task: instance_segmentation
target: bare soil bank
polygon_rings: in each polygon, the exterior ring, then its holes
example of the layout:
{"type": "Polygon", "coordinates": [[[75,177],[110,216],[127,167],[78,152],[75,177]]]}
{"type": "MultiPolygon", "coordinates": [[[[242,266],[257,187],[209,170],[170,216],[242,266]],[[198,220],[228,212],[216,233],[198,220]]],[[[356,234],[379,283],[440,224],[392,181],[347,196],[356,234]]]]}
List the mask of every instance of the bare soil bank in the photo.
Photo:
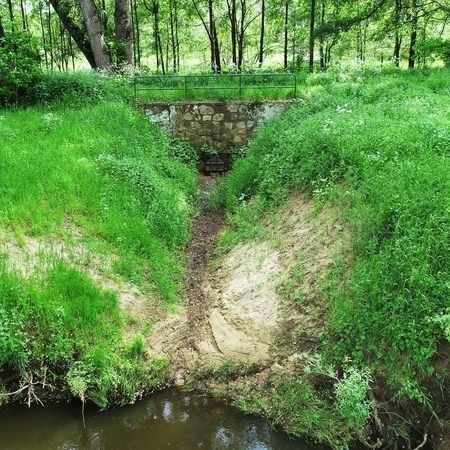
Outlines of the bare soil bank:
{"type": "MultiPolygon", "coordinates": [[[[265,241],[239,245],[217,261],[213,258],[216,241],[225,224],[222,212],[206,210],[194,220],[192,231],[192,238],[187,250],[188,258],[188,274],[182,310],[168,315],[157,324],[146,342],[155,354],[168,354],[172,362],[173,379],[180,384],[189,377],[189,373],[197,366],[215,365],[226,360],[255,362],[266,368],[274,364],[283,346],[278,348],[277,343],[284,339],[293,347],[293,354],[307,351],[315,346],[317,334],[323,329],[324,310],[319,287],[320,279],[332,261],[333,254],[343,243],[344,230],[337,222],[330,225],[328,211],[313,213],[315,203],[299,198],[292,201],[290,206],[267,231],[271,238],[265,241]],[[306,298],[299,309],[288,295],[282,296],[283,282],[287,272],[298,262],[299,254],[302,259],[304,272],[301,289],[306,298]]],[[[211,179],[203,182],[215,182],[211,179]]]]}

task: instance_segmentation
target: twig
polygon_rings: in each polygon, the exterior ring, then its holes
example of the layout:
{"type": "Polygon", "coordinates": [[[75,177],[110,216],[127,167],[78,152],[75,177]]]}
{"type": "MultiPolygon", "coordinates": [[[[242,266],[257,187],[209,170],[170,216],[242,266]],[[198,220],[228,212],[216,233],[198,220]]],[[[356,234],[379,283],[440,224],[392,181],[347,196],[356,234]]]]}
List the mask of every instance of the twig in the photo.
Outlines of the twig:
{"type": "Polygon", "coordinates": [[[384,434],[384,426],[379,417],[378,412],[378,405],[377,403],[374,395],[372,389],[369,389],[368,394],[369,399],[374,402],[373,415],[374,420],[377,428],[379,432],[383,437],[384,434]]]}
{"type": "Polygon", "coordinates": [[[80,396],[82,403],[82,415],[83,427],[86,428],[85,421],[84,409],[85,407],[85,399],[84,392],[81,397],[80,396]]]}
{"type": "Polygon", "coordinates": [[[0,393],[0,396],[6,396],[15,395],[19,393],[28,388],[28,385],[26,385],[13,392],[7,393],[0,393]]]}

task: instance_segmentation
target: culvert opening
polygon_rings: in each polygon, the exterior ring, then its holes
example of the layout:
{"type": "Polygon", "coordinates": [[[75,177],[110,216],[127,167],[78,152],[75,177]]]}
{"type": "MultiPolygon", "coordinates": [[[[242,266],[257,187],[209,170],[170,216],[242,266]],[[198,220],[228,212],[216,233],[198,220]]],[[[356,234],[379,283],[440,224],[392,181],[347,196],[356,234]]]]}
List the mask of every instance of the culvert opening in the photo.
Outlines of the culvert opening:
{"type": "Polygon", "coordinates": [[[221,175],[230,170],[231,168],[231,154],[225,151],[219,152],[215,152],[210,149],[207,152],[203,151],[198,152],[200,155],[199,172],[203,173],[207,175],[221,175]]]}
{"type": "MultiPolygon", "coordinates": [[[[191,101],[161,102],[142,103],[141,107],[149,120],[170,136],[175,137],[192,146],[200,156],[199,172],[220,174],[230,170],[232,161],[233,149],[239,149],[246,145],[256,132],[269,121],[282,114],[297,102],[276,100],[258,101],[232,100],[193,100],[191,101]],[[216,170],[206,170],[206,163],[215,154],[223,163],[223,169],[220,162],[216,164],[208,164],[209,168],[216,167],[216,170]],[[206,147],[215,152],[202,152],[206,147]]],[[[213,163],[218,161],[209,161],[213,163]]]]}

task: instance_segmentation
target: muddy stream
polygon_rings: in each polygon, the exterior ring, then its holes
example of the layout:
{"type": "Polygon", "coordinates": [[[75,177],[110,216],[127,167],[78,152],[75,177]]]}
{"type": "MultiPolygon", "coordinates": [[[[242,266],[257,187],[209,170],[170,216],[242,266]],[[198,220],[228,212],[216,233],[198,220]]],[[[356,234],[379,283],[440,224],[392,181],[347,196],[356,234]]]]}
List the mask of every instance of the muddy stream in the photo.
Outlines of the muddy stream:
{"type": "Polygon", "coordinates": [[[205,450],[310,450],[315,448],[302,441],[290,439],[286,434],[273,430],[267,422],[261,418],[241,414],[230,406],[206,397],[187,394],[175,389],[169,389],[148,396],[132,405],[101,412],[92,407],[85,408],[85,429],[81,415],[81,405],[76,402],[66,405],[33,405],[30,409],[25,405],[9,407],[0,410],[0,450],[159,450],[163,449],[186,450],[200,449],[205,450]]]}

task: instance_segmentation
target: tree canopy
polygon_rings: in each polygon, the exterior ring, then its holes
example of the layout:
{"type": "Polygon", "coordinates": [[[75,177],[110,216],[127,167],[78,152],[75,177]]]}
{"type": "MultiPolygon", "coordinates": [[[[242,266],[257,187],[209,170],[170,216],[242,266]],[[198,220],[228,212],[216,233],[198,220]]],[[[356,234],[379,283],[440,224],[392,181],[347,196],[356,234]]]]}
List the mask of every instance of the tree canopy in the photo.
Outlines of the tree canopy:
{"type": "Polygon", "coordinates": [[[142,68],[154,73],[177,73],[189,67],[220,73],[226,71],[246,71],[258,68],[273,68],[285,70],[324,69],[343,58],[356,58],[362,61],[372,57],[383,63],[404,64],[409,67],[424,66],[438,61],[448,65],[450,49],[448,23],[450,15],[450,0],[172,0],[30,0],[1,0],[0,5],[0,45],[5,46],[7,33],[27,32],[36,40],[36,54],[42,68],[64,70],[88,67],[97,68],[132,66],[142,68]]]}

